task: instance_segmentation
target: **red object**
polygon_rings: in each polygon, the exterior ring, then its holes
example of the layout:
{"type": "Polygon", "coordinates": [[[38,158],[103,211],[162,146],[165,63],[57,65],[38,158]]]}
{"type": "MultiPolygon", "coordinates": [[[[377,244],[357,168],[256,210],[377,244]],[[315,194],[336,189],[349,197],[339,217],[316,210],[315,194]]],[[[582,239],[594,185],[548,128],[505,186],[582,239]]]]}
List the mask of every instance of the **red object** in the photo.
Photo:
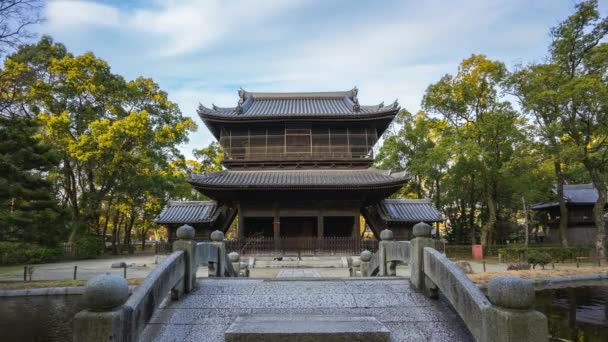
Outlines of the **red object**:
{"type": "Polygon", "coordinates": [[[481,244],[475,244],[473,245],[472,246],[472,257],[475,259],[483,259],[483,249],[481,244]]]}

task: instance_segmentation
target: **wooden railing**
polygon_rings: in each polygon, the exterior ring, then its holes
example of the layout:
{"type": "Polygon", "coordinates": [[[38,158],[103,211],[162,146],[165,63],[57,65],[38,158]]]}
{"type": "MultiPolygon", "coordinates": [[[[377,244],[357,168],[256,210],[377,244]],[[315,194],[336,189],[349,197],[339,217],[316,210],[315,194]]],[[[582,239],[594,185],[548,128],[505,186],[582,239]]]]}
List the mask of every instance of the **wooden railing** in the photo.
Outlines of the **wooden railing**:
{"type": "Polygon", "coordinates": [[[325,237],[321,238],[311,237],[287,237],[275,239],[271,237],[261,237],[259,238],[250,238],[226,240],[226,247],[229,252],[236,251],[241,255],[260,256],[306,256],[329,255],[343,255],[348,256],[360,254],[364,250],[369,250],[373,252],[378,251],[378,241],[374,239],[364,239],[348,237],[325,237]]]}

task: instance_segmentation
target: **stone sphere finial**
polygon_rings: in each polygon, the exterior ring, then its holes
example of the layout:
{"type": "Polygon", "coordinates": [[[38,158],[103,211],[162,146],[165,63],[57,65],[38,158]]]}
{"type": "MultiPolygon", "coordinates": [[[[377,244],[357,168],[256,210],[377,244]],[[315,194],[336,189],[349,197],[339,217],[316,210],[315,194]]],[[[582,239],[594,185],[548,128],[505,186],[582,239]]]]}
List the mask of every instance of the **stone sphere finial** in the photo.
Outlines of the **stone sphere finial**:
{"type": "Polygon", "coordinates": [[[220,242],[224,240],[224,234],[223,232],[219,230],[216,230],[212,232],[210,236],[211,240],[216,242],[220,242]]]}
{"type": "Polygon", "coordinates": [[[509,276],[501,276],[495,278],[488,283],[488,296],[491,303],[501,307],[513,309],[529,309],[533,307],[535,300],[535,295],[533,283],[529,280],[517,277],[509,276]]]}
{"type": "Polygon", "coordinates": [[[194,239],[195,235],[195,229],[191,226],[186,224],[179,227],[176,232],[176,237],[177,235],[178,239],[185,240],[190,240],[194,239]]]}
{"type": "Polygon", "coordinates": [[[416,237],[431,237],[432,229],[432,227],[428,224],[424,222],[419,222],[413,226],[413,236],[416,237]]]}
{"type": "Polygon", "coordinates": [[[368,262],[371,261],[372,255],[372,254],[369,250],[365,250],[361,252],[360,256],[360,260],[364,262],[368,262]]]}
{"type": "Polygon", "coordinates": [[[232,252],[228,254],[228,259],[232,262],[238,262],[240,257],[239,253],[235,252],[232,252]]]}
{"type": "Polygon", "coordinates": [[[92,311],[108,311],[125,303],[128,298],[129,292],[128,283],[123,277],[109,273],[105,273],[96,276],[89,280],[86,285],[84,290],[83,297],[84,302],[87,308],[92,311]]]}
{"type": "Polygon", "coordinates": [[[383,241],[389,241],[394,239],[394,236],[392,231],[388,229],[385,229],[381,231],[380,235],[380,239],[383,241]]]}

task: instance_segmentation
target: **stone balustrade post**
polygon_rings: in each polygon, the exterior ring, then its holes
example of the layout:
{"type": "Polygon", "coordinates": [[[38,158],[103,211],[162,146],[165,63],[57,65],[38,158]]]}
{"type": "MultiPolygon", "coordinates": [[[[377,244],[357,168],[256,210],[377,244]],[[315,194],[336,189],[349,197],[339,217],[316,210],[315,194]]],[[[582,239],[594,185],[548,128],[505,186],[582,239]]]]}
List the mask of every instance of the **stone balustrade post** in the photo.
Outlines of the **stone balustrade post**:
{"type": "Polygon", "coordinates": [[[423,251],[425,247],[430,247],[435,248],[435,242],[431,237],[432,226],[423,222],[413,225],[413,234],[414,238],[411,240],[410,255],[410,280],[413,285],[431,298],[438,298],[438,287],[425,275],[424,268],[424,255],[423,251]]]}
{"type": "Polygon", "coordinates": [[[372,253],[368,250],[364,250],[360,255],[360,266],[359,266],[361,277],[370,277],[372,272],[371,267],[371,263],[372,253]]]}
{"type": "Polygon", "coordinates": [[[232,252],[228,254],[229,263],[230,262],[231,263],[233,268],[235,272],[237,277],[240,276],[241,266],[240,261],[240,257],[239,253],[235,252],[232,252]]]}
{"type": "Polygon", "coordinates": [[[225,265],[222,263],[224,262],[222,257],[225,253],[224,233],[219,230],[214,230],[210,236],[212,245],[216,247],[218,251],[217,262],[209,262],[209,266],[208,277],[223,277],[224,273],[225,265]]]}
{"type": "Polygon", "coordinates": [[[483,333],[483,341],[507,342],[514,341],[528,341],[532,342],[543,341],[548,341],[549,336],[547,319],[545,315],[533,309],[535,301],[535,293],[533,283],[528,280],[517,277],[507,276],[494,278],[488,285],[488,298],[493,305],[484,312],[483,333]]]}
{"type": "Polygon", "coordinates": [[[180,250],[184,251],[185,259],[185,267],[186,267],[183,285],[183,289],[174,288],[172,297],[175,299],[179,298],[180,292],[190,293],[196,286],[196,273],[198,268],[196,251],[196,241],[194,241],[195,234],[195,230],[192,226],[184,225],[177,229],[176,234],[178,240],[173,243],[173,250],[176,251],[180,250]]]}
{"type": "Polygon", "coordinates": [[[129,294],[129,290],[127,280],[120,276],[107,273],[94,277],[88,281],[83,294],[83,301],[86,309],[75,315],[73,323],[73,341],[104,342],[110,341],[117,342],[131,341],[131,318],[123,305],[127,301],[129,294]]]}
{"type": "Polygon", "coordinates": [[[394,238],[393,232],[389,229],[385,229],[381,231],[380,236],[381,241],[379,243],[379,248],[378,252],[379,258],[379,269],[378,276],[389,276],[389,268],[387,264],[386,252],[387,244],[392,242],[394,238]]]}

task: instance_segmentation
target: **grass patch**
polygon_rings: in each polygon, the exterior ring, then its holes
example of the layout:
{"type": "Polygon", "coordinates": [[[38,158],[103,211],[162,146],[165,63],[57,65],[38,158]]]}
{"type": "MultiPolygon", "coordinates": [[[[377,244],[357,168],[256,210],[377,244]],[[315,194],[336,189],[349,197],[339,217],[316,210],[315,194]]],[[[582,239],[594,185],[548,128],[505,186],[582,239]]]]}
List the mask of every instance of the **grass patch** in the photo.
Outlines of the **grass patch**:
{"type": "Polygon", "coordinates": [[[608,267],[584,267],[580,268],[547,269],[543,270],[538,268],[535,270],[519,270],[496,272],[481,272],[472,274],[468,274],[469,277],[474,283],[482,285],[487,285],[489,281],[499,276],[515,276],[527,279],[540,279],[549,277],[594,274],[604,274],[608,273],[608,267]]]}
{"type": "MultiPolygon", "coordinates": [[[[77,287],[86,285],[87,280],[81,279],[73,280],[67,279],[65,280],[56,280],[34,281],[30,281],[26,282],[22,281],[0,281],[0,290],[14,290],[31,289],[40,288],[63,287],[77,287]]],[[[129,285],[140,285],[143,281],[144,278],[130,278],[127,280],[129,285]]]]}

